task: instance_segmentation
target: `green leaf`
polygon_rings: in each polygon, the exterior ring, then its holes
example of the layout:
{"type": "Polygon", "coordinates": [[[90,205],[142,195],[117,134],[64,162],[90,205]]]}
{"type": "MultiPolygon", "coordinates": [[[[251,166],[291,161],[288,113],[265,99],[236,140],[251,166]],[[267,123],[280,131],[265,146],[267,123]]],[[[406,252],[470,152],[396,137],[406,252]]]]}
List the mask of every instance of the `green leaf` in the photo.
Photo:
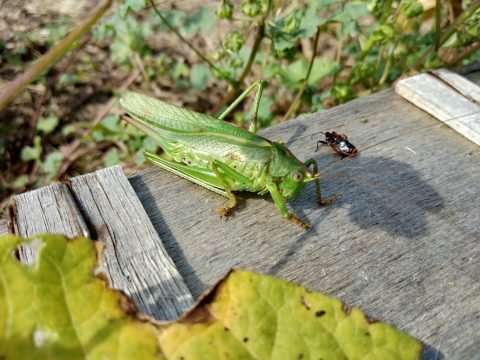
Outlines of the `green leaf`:
{"type": "Polygon", "coordinates": [[[356,307],[346,310],[346,306],[338,300],[325,295],[309,291],[295,284],[242,270],[232,271],[202,298],[200,302],[178,322],[153,325],[144,315],[138,313],[129,298],[118,291],[107,288],[104,278],[95,277],[103,243],[81,238],[70,240],[60,235],[39,235],[29,239],[9,235],[0,237],[0,359],[99,359],[104,358],[127,359],[152,359],[157,358],[180,359],[296,359],[306,357],[313,359],[323,358],[366,359],[419,359],[422,347],[420,342],[382,322],[372,322],[356,307]],[[35,250],[36,258],[33,264],[22,264],[14,256],[19,246],[27,246],[35,250]]]}
{"type": "Polygon", "coordinates": [[[367,4],[362,2],[347,2],[345,6],[341,9],[337,10],[334,14],[332,20],[337,21],[343,23],[345,22],[356,21],[362,17],[370,16],[370,14],[367,8],[367,4]]]}
{"type": "Polygon", "coordinates": [[[16,189],[23,189],[27,184],[29,180],[29,176],[27,175],[20,175],[15,179],[13,183],[13,187],[16,189]]]}
{"type": "Polygon", "coordinates": [[[401,2],[400,10],[402,11],[403,15],[404,14],[408,17],[413,18],[419,16],[423,13],[424,9],[424,8],[421,2],[414,0],[405,0],[401,2]]]}
{"type": "Polygon", "coordinates": [[[145,5],[145,0],[126,0],[125,3],[126,5],[136,12],[142,9],[145,5]]]}
{"type": "Polygon", "coordinates": [[[135,309],[130,300],[120,292],[107,288],[105,281],[94,276],[100,255],[100,244],[84,238],[69,240],[59,235],[41,235],[28,239],[8,235],[0,238],[0,358],[5,359],[154,359],[160,359],[155,327],[146,322],[139,321],[135,309]],[[30,265],[21,264],[13,255],[20,245],[28,245],[36,250],[36,261],[30,265]]]}
{"type": "Polygon", "coordinates": [[[196,90],[202,91],[206,89],[208,84],[208,80],[210,79],[212,75],[210,70],[208,66],[202,63],[201,64],[197,64],[193,65],[190,75],[190,81],[192,85],[192,87],[196,90]]]}
{"type": "Polygon", "coordinates": [[[317,7],[321,9],[326,9],[330,7],[332,5],[343,2],[343,0],[310,0],[309,2],[311,7],[317,7]]]}
{"type": "Polygon", "coordinates": [[[119,117],[115,115],[107,115],[102,119],[100,123],[102,127],[114,133],[119,131],[120,127],[120,124],[119,117]]]}
{"type": "MultiPolygon", "coordinates": [[[[164,16],[171,25],[177,28],[181,28],[182,27],[184,22],[185,22],[186,15],[184,11],[178,10],[170,10],[172,11],[165,12],[164,16]]],[[[160,29],[167,31],[171,31],[170,30],[166,24],[162,21],[160,25],[160,29]]],[[[159,18],[157,14],[154,14],[155,18],[159,18]]]]}
{"type": "Polygon", "coordinates": [[[419,359],[422,347],[421,343],[415,339],[382,322],[371,322],[356,306],[347,311],[344,304],[338,300],[325,295],[309,291],[300,286],[268,276],[255,274],[247,271],[233,271],[212,290],[197,307],[179,322],[167,325],[160,335],[162,349],[167,358],[186,359],[204,358],[209,359],[229,358],[264,359],[332,359],[336,358],[349,359],[419,359]]]}
{"type": "Polygon", "coordinates": [[[282,51],[294,47],[300,38],[304,36],[305,30],[302,28],[293,32],[288,32],[283,29],[284,22],[282,18],[275,23],[275,24],[267,26],[267,35],[271,38],[273,47],[277,51],[282,51]]]}
{"type": "Polygon", "coordinates": [[[119,156],[117,148],[114,147],[108,151],[105,157],[105,166],[107,166],[107,167],[115,165],[119,163],[119,156]]]}
{"type": "Polygon", "coordinates": [[[146,157],[145,159],[144,152],[141,150],[140,150],[135,153],[135,157],[136,163],[137,165],[141,165],[145,163],[146,161],[146,157]]]}
{"type": "Polygon", "coordinates": [[[56,127],[58,125],[59,121],[58,117],[54,116],[49,116],[47,117],[43,117],[39,119],[37,126],[37,130],[38,130],[46,134],[48,134],[52,132],[56,127]]]}
{"type": "Polygon", "coordinates": [[[212,14],[210,10],[209,11],[206,7],[202,7],[187,18],[183,26],[183,30],[188,34],[200,32],[207,33],[213,30],[216,20],[212,14]]]}
{"type": "MultiPolygon", "coordinates": [[[[309,64],[307,60],[303,58],[303,59],[297,61],[290,64],[280,71],[280,75],[289,87],[294,87],[304,80],[308,69],[309,64]]],[[[320,80],[327,76],[335,73],[340,67],[336,61],[328,58],[319,58],[321,59],[316,59],[313,65],[308,82],[309,85],[314,85],[320,80]]]]}
{"type": "Polygon", "coordinates": [[[49,178],[52,178],[56,173],[60,165],[62,160],[64,159],[64,155],[60,152],[59,151],[55,151],[55,152],[48,153],[43,164],[42,168],[43,172],[49,175],[49,178]]]}
{"type": "Polygon", "coordinates": [[[157,150],[158,146],[157,142],[152,138],[150,137],[145,137],[143,141],[142,148],[142,149],[147,150],[151,152],[155,152],[157,150]]]}
{"type": "Polygon", "coordinates": [[[57,87],[67,86],[76,84],[78,82],[79,78],[78,74],[73,73],[69,72],[65,72],[61,74],[59,78],[57,87]]]}
{"type": "Polygon", "coordinates": [[[24,146],[22,149],[21,154],[21,158],[23,161],[38,160],[40,157],[42,151],[41,140],[39,136],[35,136],[34,139],[34,143],[33,147],[31,146],[24,146]]]}
{"type": "Polygon", "coordinates": [[[172,78],[176,80],[183,76],[187,76],[189,72],[189,70],[188,66],[185,65],[184,60],[185,59],[179,59],[173,66],[173,67],[170,74],[172,78]]]}
{"type": "Polygon", "coordinates": [[[304,31],[304,36],[309,38],[313,37],[316,33],[317,27],[322,25],[326,23],[327,19],[319,15],[314,7],[309,7],[306,11],[301,21],[301,27],[304,31]]]}

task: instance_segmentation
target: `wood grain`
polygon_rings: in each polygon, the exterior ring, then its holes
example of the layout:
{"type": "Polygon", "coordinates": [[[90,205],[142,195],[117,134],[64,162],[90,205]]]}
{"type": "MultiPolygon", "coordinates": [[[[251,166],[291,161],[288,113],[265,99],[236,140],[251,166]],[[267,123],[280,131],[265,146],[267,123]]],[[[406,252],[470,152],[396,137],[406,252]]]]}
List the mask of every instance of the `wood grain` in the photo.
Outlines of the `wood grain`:
{"type": "MultiPolygon", "coordinates": [[[[120,167],[116,166],[75,178],[70,183],[73,192],[64,184],[55,184],[14,197],[16,233],[25,237],[40,233],[60,233],[70,237],[81,236],[92,237],[106,242],[104,260],[107,274],[114,288],[121,289],[131,296],[141,311],[160,320],[172,320],[184,313],[193,303],[192,296],[165,250],[160,238],[150,222],[141,204],[120,167]]],[[[22,247],[20,253],[21,260],[26,263],[34,261],[35,254],[29,247],[22,247]]]]}
{"type": "Polygon", "coordinates": [[[475,84],[469,80],[465,77],[453,72],[446,69],[440,69],[436,70],[433,70],[430,72],[436,76],[454,89],[468,99],[473,102],[480,104],[480,87],[475,84]]]}
{"type": "Polygon", "coordinates": [[[170,320],[175,319],[186,311],[193,303],[193,298],[166,251],[158,235],[148,218],[141,204],[120,167],[116,166],[71,179],[71,186],[81,210],[89,223],[96,238],[106,242],[106,247],[104,253],[105,265],[113,287],[124,290],[130,296],[143,312],[160,320],[170,320]]]}
{"type": "Polygon", "coordinates": [[[8,234],[8,230],[7,221],[3,219],[0,219],[0,236],[8,234]]]}
{"type": "MultiPolygon", "coordinates": [[[[58,183],[32,191],[18,195],[13,198],[15,220],[13,224],[15,228],[15,233],[23,237],[27,237],[42,233],[60,233],[69,237],[82,236],[89,237],[90,235],[86,224],[79,212],[71,195],[66,185],[58,183]]],[[[21,246],[19,252],[20,260],[25,263],[33,263],[35,259],[35,254],[33,250],[27,246],[21,246]]]]}
{"type": "MultiPolygon", "coordinates": [[[[270,198],[244,194],[239,208],[228,218],[220,218],[215,209],[227,203],[224,198],[163,170],[152,168],[130,177],[130,181],[175,263],[190,289],[197,296],[232,268],[243,268],[277,276],[342,299],[349,305],[357,305],[374,318],[385,320],[427,343],[424,358],[473,358],[479,355],[480,311],[480,211],[478,205],[480,190],[480,148],[434,118],[411,104],[390,89],[332,109],[280,124],[261,133],[270,139],[284,141],[301,161],[313,156],[325,171],[321,186],[325,196],[341,193],[340,199],[330,206],[317,207],[313,184],[302,191],[299,197],[290,203],[290,209],[313,225],[310,231],[303,230],[296,225],[283,220],[270,198]],[[346,133],[361,152],[358,156],[340,161],[330,148],[324,147],[315,153],[316,141],[325,138],[320,132],[334,129],[346,133]]],[[[478,83],[480,78],[475,73],[472,77],[478,83]]]]}
{"type": "Polygon", "coordinates": [[[15,233],[21,236],[27,237],[41,233],[60,233],[69,237],[80,236],[89,236],[88,229],[75,204],[74,200],[65,184],[58,183],[52,185],[18,195],[13,198],[15,213],[15,233]]]}

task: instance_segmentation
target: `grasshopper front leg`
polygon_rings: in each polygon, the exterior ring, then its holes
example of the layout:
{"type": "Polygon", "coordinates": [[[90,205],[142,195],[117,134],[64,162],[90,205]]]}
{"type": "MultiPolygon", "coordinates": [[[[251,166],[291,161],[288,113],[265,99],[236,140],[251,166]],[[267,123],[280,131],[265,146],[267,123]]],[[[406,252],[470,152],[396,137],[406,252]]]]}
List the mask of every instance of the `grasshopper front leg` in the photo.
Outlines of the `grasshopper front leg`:
{"type": "Polygon", "coordinates": [[[223,174],[219,170],[220,167],[222,167],[222,163],[214,160],[212,164],[212,168],[217,177],[226,193],[226,196],[230,201],[229,205],[226,207],[216,209],[220,212],[221,216],[228,216],[237,205],[237,198],[231,190],[223,174]]]}
{"type": "Polygon", "coordinates": [[[310,229],[311,225],[301,220],[293,214],[289,212],[285,205],[284,201],[277,187],[274,183],[270,183],[272,184],[267,184],[267,188],[270,193],[275,204],[281,213],[284,218],[293,222],[299,225],[305,229],[310,229]]]}
{"type": "MultiPolygon", "coordinates": [[[[330,198],[326,199],[322,198],[321,195],[320,183],[318,177],[315,180],[317,201],[319,205],[327,205],[332,203],[336,201],[338,196],[338,194],[335,195],[330,198]]],[[[311,158],[306,161],[305,161],[304,165],[308,168],[312,165],[314,174],[318,174],[318,164],[316,160],[312,158],[311,158]]]]}

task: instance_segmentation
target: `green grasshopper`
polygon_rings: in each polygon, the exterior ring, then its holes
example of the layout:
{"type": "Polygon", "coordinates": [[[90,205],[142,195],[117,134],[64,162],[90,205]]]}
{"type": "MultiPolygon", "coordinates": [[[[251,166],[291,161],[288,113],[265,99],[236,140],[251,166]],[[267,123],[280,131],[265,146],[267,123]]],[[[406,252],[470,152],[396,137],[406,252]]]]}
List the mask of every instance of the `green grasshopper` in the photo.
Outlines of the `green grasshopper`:
{"type": "Polygon", "coordinates": [[[258,109],[265,81],[257,81],[250,86],[217,118],[187,110],[138,93],[126,92],[120,100],[120,104],[130,116],[122,118],[154,138],[164,151],[160,156],[146,151],[144,156],[158,166],[223,196],[230,200],[228,207],[218,209],[222,215],[227,215],[237,206],[237,199],[233,191],[242,191],[255,192],[261,195],[269,193],[283,217],[296,223],[306,229],[311,226],[288,211],[284,202],[294,197],[308,182],[316,181],[317,202],[322,205],[335,201],[336,197],[324,200],[321,196],[317,161],[312,158],[303,163],[296,158],[288,148],[281,143],[271,141],[256,134],[258,109]],[[251,91],[257,87],[253,115],[248,131],[237,127],[223,120],[251,91]],[[313,173],[308,169],[313,166],[313,173]]]}

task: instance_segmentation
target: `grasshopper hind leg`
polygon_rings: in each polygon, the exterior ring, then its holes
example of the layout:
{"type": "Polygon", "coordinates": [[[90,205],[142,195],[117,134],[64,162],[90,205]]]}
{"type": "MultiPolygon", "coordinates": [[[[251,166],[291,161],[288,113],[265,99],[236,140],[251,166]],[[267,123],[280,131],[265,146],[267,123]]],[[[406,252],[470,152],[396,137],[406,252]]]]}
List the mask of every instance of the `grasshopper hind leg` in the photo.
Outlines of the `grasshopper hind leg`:
{"type": "Polygon", "coordinates": [[[237,198],[230,190],[226,190],[227,196],[229,200],[229,204],[227,207],[223,207],[217,208],[217,210],[220,214],[222,216],[229,216],[232,212],[237,206],[238,205],[237,198]]]}

